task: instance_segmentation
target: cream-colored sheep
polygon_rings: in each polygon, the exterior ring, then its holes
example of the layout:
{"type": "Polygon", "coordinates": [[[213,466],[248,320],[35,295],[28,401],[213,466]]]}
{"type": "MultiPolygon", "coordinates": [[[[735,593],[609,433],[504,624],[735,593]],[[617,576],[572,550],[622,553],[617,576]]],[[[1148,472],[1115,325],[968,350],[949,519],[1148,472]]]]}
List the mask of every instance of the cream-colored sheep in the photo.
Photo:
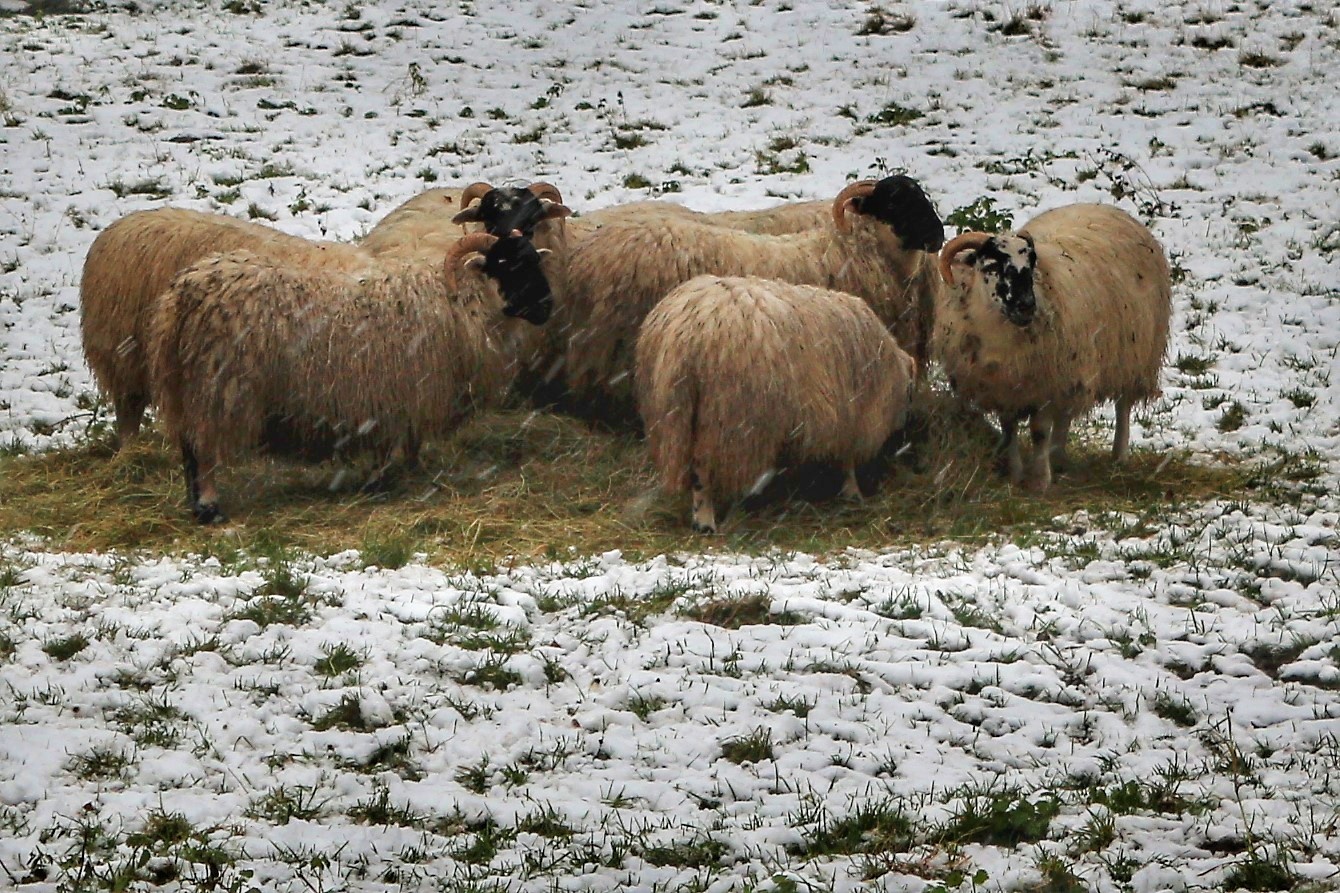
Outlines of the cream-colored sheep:
{"type": "Polygon", "coordinates": [[[178,272],[213,253],[241,249],[271,252],[281,256],[301,254],[311,262],[343,269],[357,269],[369,263],[369,256],[360,249],[328,242],[313,242],[266,226],[222,215],[175,208],[136,211],[116,221],[96,237],[86,257],[81,280],[81,335],[86,360],[101,390],[111,400],[116,416],[116,431],[121,444],[138,432],[151,395],[145,344],[151,305],[178,272]]]}
{"type": "Polygon", "coordinates": [[[1128,452],[1132,405],[1156,397],[1169,334],[1171,287],[1169,267],[1161,246],[1145,226],[1115,207],[1081,203],[1045,212],[1013,234],[966,233],[953,239],[940,253],[941,274],[947,286],[936,311],[935,353],[958,394],[1000,418],[1003,450],[1011,478],[1038,492],[1051,483],[1053,454],[1062,463],[1070,421],[1106,400],[1116,400],[1115,460],[1122,461],[1128,452]],[[1017,424],[1028,418],[1033,451],[1025,469],[1016,434],[1017,424]]]}
{"type": "Polygon", "coordinates": [[[662,218],[653,223],[609,223],[571,249],[562,296],[552,325],[567,340],[561,371],[577,403],[601,407],[603,415],[618,415],[630,406],[634,345],[645,315],[675,286],[701,274],[750,276],[818,286],[857,295],[867,301],[903,347],[925,367],[935,292],[940,290],[933,253],[943,242],[942,224],[928,198],[913,179],[897,176],[848,185],[830,206],[833,220],[822,227],[788,235],[759,235],[679,218],[662,218]]]}
{"type": "Polygon", "coordinates": [[[715,531],[717,503],[755,490],[783,463],[830,460],[845,470],[844,495],[860,497],[854,469],[873,456],[904,419],[916,373],[915,361],[900,348],[873,311],[860,298],[829,290],[762,279],[698,276],[672,290],[647,316],[636,345],[636,394],[652,457],[667,492],[692,492],[694,530],[715,531]]]}
{"type": "Polygon", "coordinates": [[[432,188],[412,197],[395,208],[379,221],[358,243],[364,249],[384,260],[399,260],[430,255],[440,256],[465,233],[465,228],[453,222],[453,217],[462,210],[462,197],[470,187],[460,188],[432,188]]]}
{"type": "Polygon", "coordinates": [[[446,433],[471,409],[493,403],[508,389],[513,363],[506,341],[517,317],[539,325],[548,317],[551,298],[535,249],[523,239],[501,240],[481,232],[462,238],[449,250],[445,264],[417,262],[377,264],[361,272],[318,270],[247,250],[212,256],[182,272],[154,305],[149,350],[157,404],[165,430],[181,446],[192,512],[203,524],[222,518],[213,475],[230,457],[260,447],[307,456],[355,448],[377,450],[388,465],[394,459],[414,460],[421,440],[446,433]],[[466,264],[483,275],[466,275],[456,282],[455,269],[464,256],[482,250],[466,264]]]}
{"type": "Polygon", "coordinates": [[[165,208],[134,212],[116,221],[95,239],[85,259],[81,284],[81,332],[86,359],[99,386],[114,406],[119,444],[138,433],[152,394],[144,348],[151,305],[178,272],[213,254],[244,249],[339,270],[358,270],[376,258],[390,262],[442,255],[465,231],[451,219],[458,211],[463,190],[440,188],[426,191],[401,204],[378,223],[357,246],[295,237],[272,227],[224,215],[177,208],[165,208]]]}
{"type": "Polygon", "coordinates": [[[596,210],[575,219],[571,224],[586,224],[585,235],[608,223],[627,222],[634,219],[649,222],[661,217],[677,217],[712,225],[761,234],[781,235],[804,231],[825,225],[831,217],[831,201],[791,202],[754,210],[705,212],[697,211],[669,200],[645,200],[596,210]]]}

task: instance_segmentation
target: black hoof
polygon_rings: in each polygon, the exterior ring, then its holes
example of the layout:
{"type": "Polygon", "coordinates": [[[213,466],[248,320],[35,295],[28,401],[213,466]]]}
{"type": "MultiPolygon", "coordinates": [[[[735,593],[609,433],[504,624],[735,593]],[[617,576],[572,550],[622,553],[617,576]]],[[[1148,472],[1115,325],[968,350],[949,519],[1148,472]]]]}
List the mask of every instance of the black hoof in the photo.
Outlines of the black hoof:
{"type": "Polygon", "coordinates": [[[702,524],[694,520],[691,524],[691,528],[694,533],[712,535],[716,534],[717,530],[715,526],[710,526],[702,524]]]}
{"type": "Polygon", "coordinates": [[[222,523],[227,521],[227,517],[221,510],[217,503],[198,503],[193,506],[192,511],[195,520],[202,525],[206,525],[222,523]]]}

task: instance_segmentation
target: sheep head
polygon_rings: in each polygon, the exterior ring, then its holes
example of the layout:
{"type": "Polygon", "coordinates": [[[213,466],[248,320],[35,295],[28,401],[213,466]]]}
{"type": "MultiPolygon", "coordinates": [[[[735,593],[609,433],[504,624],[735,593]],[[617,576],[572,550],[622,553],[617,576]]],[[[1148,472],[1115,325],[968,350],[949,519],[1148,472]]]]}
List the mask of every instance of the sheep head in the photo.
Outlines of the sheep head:
{"type": "Polygon", "coordinates": [[[834,201],[833,209],[834,223],[843,232],[850,230],[849,212],[859,213],[888,224],[893,230],[906,250],[937,251],[943,243],[943,224],[930,200],[915,180],[904,175],[895,175],[879,180],[864,180],[851,183],[841,191],[834,201]]]}
{"type": "Polygon", "coordinates": [[[486,183],[476,182],[467,187],[461,198],[463,209],[452,218],[453,222],[461,224],[476,222],[484,224],[484,232],[503,237],[518,233],[531,238],[537,224],[543,221],[569,216],[571,212],[562,202],[560,192],[550,183],[534,183],[529,188],[511,187],[493,187],[486,183]],[[478,198],[478,204],[471,205],[478,198]]]}
{"type": "Polygon", "coordinates": [[[551,289],[541,268],[541,258],[548,250],[537,250],[529,240],[520,236],[499,237],[488,233],[473,233],[459,240],[449,251],[445,260],[444,273],[449,287],[454,291],[459,287],[456,272],[458,265],[478,275],[487,276],[493,280],[503,298],[503,314],[509,317],[519,318],[536,325],[544,324],[552,314],[553,300],[551,289]]]}
{"type": "Polygon", "coordinates": [[[994,235],[981,232],[968,232],[955,237],[939,253],[939,270],[946,284],[952,287],[958,285],[964,290],[977,291],[998,303],[1005,317],[1012,323],[1021,327],[1029,325],[1037,314],[1037,298],[1034,287],[1037,256],[1033,241],[1029,236],[1021,234],[994,235]],[[956,283],[952,268],[955,262],[969,267],[972,273],[961,283],[956,283]],[[969,256],[959,260],[964,253],[969,256]]]}

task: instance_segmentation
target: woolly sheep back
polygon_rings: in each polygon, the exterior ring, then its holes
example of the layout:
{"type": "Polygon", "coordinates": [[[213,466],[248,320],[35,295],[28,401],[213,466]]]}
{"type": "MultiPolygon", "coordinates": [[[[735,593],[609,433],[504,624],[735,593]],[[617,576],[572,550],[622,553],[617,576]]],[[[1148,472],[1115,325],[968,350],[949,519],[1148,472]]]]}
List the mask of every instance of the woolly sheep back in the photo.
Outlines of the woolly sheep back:
{"type": "Polygon", "coordinates": [[[369,256],[356,247],[308,240],[262,225],[222,215],[174,207],[133,212],[116,221],[96,237],[85,259],[81,281],[81,334],[85,357],[99,387],[113,404],[119,443],[137,434],[153,392],[146,349],[153,304],[179,272],[211,254],[240,249],[258,251],[311,265],[355,270],[369,263],[369,256]]]}
{"type": "Polygon", "coordinates": [[[95,238],[86,257],[81,278],[81,335],[85,358],[98,385],[114,407],[119,442],[137,434],[151,393],[145,346],[150,307],[178,272],[213,252],[268,246],[276,250],[306,244],[306,240],[254,223],[222,215],[175,208],[135,211],[114,222],[95,238]]]}
{"type": "Polygon", "coordinates": [[[465,228],[452,222],[452,217],[461,210],[460,204],[463,188],[432,188],[412,197],[395,208],[379,221],[357,244],[380,259],[390,261],[407,260],[428,255],[440,256],[465,233],[465,228]]]}
{"type": "Polygon", "coordinates": [[[848,473],[847,493],[855,496],[854,466],[873,457],[903,420],[915,374],[915,362],[897,344],[871,309],[857,297],[819,288],[756,278],[699,276],[677,287],[649,313],[636,345],[636,393],[652,459],[668,492],[677,493],[700,487],[708,503],[709,521],[698,526],[712,528],[710,503],[748,493],[781,464],[813,460],[840,463],[848,473]]]}

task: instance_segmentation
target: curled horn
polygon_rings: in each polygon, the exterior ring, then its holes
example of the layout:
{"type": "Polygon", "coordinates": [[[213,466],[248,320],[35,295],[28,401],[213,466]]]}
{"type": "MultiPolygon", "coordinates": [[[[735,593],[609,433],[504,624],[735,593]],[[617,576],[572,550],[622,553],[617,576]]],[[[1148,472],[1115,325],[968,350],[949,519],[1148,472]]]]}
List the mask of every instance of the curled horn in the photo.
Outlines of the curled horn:
{"type": "Polygon", "coordinates": [[[467,186],[463,191],[461,197],[461,208],[468,208],[473,201],[480,198],[493,189],[492,185],[486,182],[481,181],[477,181],[467,186]]]}
{"type": "Polygon", "coordinates": [[[561,205],[563,201],[560,191],[552,184],[545,182],[536,182],[529,185],[528,190],[537,198],[543,200],[548,200],[561,205]]]}
{"type": "Polygon", "coordinates": [[[957,236],[944,245],[939,255],[939,269],[941,276],[945,283],[952,286],[954,282],[951,270],[951,264],[955,256],[963,251],[979,249],[993,238],[992,234],[975,231],[970,231],[957,236]]]}
{"type": "Polygon", "coordinates": [[[849,225],[845,216],[847,204],[856,198],[868,196],[874,192],[878,181],[874,180],[860,180],[847,185],[834,200],[832,211],[835,224],[839,231],[845,232],[849,230],[849,225]]]}
{"type": "Polygon", "coordinates": [[[499,238],[490,234],[480,232],[464,236],[449,248],[444,261],[444,274],[449,288],[454,292],[458,286],[456,271],[461,260],[471,253],[488,251],[499,238]]]}
{"type": "Polygon", "coordinates": [[[467,186],[462,192],[460,204],[461,210],[452,218],[452,222],[462,224],[463,228],[465,223],[477,221],[478,217],[478,210],[471,207],[472,203],[494,189],[491,185],[485,182],[477,181],[467,186]]]}

